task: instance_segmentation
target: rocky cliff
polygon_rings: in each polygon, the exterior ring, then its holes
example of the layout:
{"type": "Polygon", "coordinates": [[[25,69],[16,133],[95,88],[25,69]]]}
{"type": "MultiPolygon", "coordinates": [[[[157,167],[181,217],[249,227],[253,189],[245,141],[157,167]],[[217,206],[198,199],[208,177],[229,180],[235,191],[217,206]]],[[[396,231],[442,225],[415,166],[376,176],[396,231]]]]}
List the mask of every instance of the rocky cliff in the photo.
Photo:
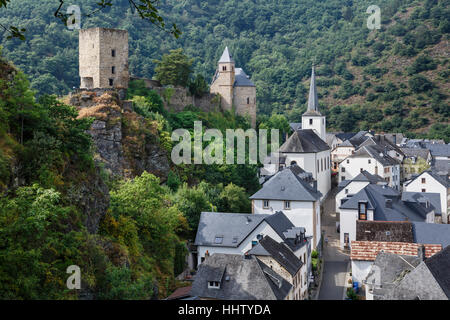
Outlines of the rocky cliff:
{"type": "Polygon", "coordinates": [[[162,182],[166,180],[170,169],[167,151],[162,148],[158,142],[157,130],[150,121],[133,112],[129,101],[121,100],[120,93],[113,90],[94,90],[92,91],[80,91],[70,94],[68,103],[78,108],[80,118],[91,117],[95,119],[89,131],[95,145],[95,158],[111,175],[119,177],[132,178],[146,171],[158,176],[162,182]]]}

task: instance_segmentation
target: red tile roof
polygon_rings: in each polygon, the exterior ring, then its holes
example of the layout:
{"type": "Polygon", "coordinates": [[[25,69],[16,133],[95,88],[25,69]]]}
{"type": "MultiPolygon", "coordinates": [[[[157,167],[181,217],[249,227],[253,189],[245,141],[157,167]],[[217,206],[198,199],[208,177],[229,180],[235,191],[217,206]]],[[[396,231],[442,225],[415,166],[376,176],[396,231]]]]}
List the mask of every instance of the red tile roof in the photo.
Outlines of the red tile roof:
{"type": "MultiPolygon", "coordinates": [[[[402,255],[417,256],[420,244],[415,243],[395,242],[366,241],[365,241],[351,241],[351,260],[374,261],[379,252],[383,250],[384,252],[402,255]]],[[[442,245],[438,244],[424,244],[425,248],[425,256],[428,258],[442,250],[442,245]]]]}

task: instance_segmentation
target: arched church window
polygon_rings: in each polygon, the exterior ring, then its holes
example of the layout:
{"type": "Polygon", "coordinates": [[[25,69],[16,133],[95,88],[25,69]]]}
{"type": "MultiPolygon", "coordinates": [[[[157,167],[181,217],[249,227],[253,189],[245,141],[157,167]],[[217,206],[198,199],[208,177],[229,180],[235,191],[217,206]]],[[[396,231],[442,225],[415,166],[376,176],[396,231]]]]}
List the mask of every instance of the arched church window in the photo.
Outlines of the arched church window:
{"type": "Polygon", "coordinates": [[[224,71],[226,71],[226,66],[223,66],[222,69],[224,71]]]}

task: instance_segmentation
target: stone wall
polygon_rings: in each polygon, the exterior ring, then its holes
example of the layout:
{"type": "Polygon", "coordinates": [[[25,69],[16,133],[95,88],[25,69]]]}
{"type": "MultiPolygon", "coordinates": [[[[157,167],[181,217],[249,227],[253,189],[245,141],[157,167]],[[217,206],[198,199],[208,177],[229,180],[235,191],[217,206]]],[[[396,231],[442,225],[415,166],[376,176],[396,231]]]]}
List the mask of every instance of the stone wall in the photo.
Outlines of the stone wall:
{"type": "Polygon", "coordinates": [[[248,115],[251,120],[252,127],[256,127],[256,87],[244,86],[238,86],[234,88],[234,103],[236,107],[236,113],[243,116],[248,115]]]}
{"type": "Polygon", "coordinates": [[[83,29],[79,31],[79,63],[81,83],[81,88],[127,88],[129,79],[128,60],[128,32],[123,30],[100,28],[93,28],[89,29],[83,29]],[[111,86],[110,80],[113,82],[111,86]]]}

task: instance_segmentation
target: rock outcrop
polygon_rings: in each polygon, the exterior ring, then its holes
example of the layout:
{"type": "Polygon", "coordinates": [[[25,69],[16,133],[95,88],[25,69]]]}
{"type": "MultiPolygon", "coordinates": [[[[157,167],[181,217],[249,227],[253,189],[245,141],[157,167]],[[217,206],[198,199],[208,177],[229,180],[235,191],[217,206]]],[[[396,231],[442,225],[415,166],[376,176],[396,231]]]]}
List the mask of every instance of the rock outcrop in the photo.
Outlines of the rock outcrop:
{"type": "Polygon", "coordinates": [[[166,180],[170,169],[167,151],[159,145],[156,131],[148,120],[140,116],[131,110],[129,101],[120,100],[119,93],[113,90],[101,91],[79,91],[70,95],[69,104],[79,108],[79,118],[90,117],[96,118],[88,132],[92,137],[95,149],[95,161],[101,163],[105,170],[114,176],[132,178],[141,174],[146,171],[159,177],[162,182],[166,180]]]}

